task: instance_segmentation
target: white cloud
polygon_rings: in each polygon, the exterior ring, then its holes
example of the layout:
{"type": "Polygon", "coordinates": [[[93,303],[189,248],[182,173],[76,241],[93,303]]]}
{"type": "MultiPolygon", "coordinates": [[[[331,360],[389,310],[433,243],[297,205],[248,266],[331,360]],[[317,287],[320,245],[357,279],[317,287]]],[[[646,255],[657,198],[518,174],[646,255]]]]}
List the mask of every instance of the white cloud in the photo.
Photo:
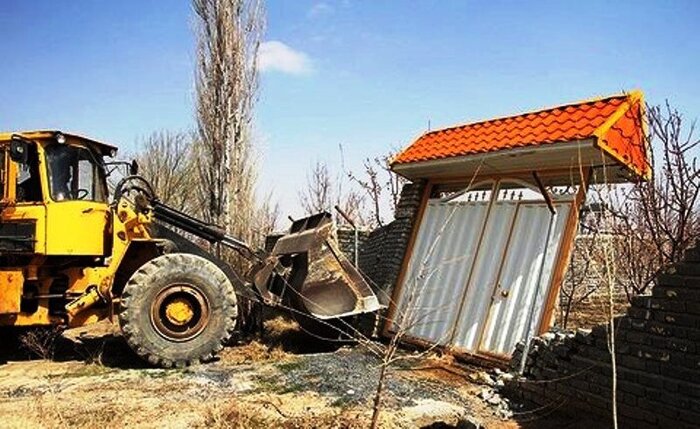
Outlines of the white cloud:
{"type": "Polygon", "coordinates": [[[307,18],[312,19],[316,18],[333,13],[333,7],[324,2],[320,2],[315,4],[311,7],[307,13],[307,18]]]}
{"type": "Polygon", "coordinates": [[[261,72],[274,71],[296,75],[309,74],[312,70],[311,61],[305,53],[295,50],[284,43],[279,41],[268,41],[261,44],[258,55],[258,68],[261,72]]]}

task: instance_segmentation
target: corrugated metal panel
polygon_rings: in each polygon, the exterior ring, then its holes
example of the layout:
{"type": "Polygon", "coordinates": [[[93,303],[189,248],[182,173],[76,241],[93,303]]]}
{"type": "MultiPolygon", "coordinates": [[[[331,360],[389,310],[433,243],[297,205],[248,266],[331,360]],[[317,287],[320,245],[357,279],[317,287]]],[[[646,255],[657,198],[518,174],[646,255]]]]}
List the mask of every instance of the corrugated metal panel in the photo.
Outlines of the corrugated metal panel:
{"type": "Polygon", "coordinates": [[[444,203],[434,200],[428,203],[417,237],[412,256],[403,284],[398,308],[400,312],[394,319],[403,318],[401,325],[408,327],[409,335],[439,344],[445,344],[451,335],[451,329],[454,324],[478,242],[479,237],[488,208],[488,202],[462,202],[444,203]]]}
{"type": "MultiPolygon", "coordinates": [[[[510,355],[517,343],[525,338],[529,313],[534,304],[533,320],[538,321],[541,315],[544,302],[546,298],[554,265],[569,212],[570,204],[555,204],[557,214],[555,218],[548,246],[545,253],[546,236],[551,214],[545,204],[523,204],[520,208],[514,227],[507,254],[493,299],[480,350],[486,352],[503,355],[510,355]],[[538,279],[541,266],[543,275],[538,290],[538,279]],[[540,265],[545,257],[544,266],[540,265]]],[[[536,321],[532,328],[536,328],[536,321]]]]}
{"type": "Polygon", "coordinates": [[[448,345],[473,353],[510,354],[515,344],[524,337],[530,307],[535,304],[534,321],[539,320],[571,205],[570,201],[556,203],[557,213],[546,255],[541,286],[535,298],[540,264],[542,260],[550,214],[544,202],[506,200],[494,201],[489,209],[489,201],[429,201],[421,223],[398,301],[397,310],[394,320],[406,328],[409,336],[433,343],[448,345]]]}
{"type": "Polygon", "coordinates": [[[516,202],[505,201],[494,203],[488,221],[483,241],[476,260],[461,314],[457,323],[453,344],[460,348],[470,351],[476,351],[491,299],[491,294],[506,245],[507,240],[517,206],[516,202]]]}

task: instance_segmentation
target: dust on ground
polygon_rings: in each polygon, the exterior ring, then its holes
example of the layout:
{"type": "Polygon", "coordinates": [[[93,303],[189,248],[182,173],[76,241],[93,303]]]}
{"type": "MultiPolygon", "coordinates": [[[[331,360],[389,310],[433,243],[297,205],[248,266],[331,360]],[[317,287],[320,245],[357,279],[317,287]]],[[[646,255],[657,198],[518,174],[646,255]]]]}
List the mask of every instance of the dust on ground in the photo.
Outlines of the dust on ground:
{"type": "MultiPolygon", "coordinates": [[[[52,360],[29,359],[21,353],[21,347],[6,346],[5,364],[0,365],[0,420],[6,428],[45,427],[128,427],[211,428],[286,427],[364,428],[369,424],[381,361],[363,345],[328,346],[306,336],[296,328],[294,323],[282,318],[267,320],[262,337],[226,348],[217,361],[189,368],[167,370],[149,367],[136,357],[109,325],[100,333],[72,332],[71,340],[47,345],[52,360]]],[[[452,427],[477,422],[486,427],[518,427],[514,420],[501,418],[478,397],[480,387],[469,375],[480,369],[456,364],[450,358],[435,356],[417,358],[406,351],[406,359],[393,367],[388,376],[381,420],[381,427],[452,427]]]]}

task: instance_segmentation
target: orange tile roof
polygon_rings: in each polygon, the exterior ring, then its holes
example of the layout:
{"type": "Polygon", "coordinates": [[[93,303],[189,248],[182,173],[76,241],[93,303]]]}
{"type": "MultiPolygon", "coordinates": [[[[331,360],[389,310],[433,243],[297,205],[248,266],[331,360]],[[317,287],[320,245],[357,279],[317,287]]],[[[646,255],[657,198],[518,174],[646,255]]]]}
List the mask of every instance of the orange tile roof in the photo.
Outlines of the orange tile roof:
{"type": "Polygon", "coordinates": [[[530,146],[595,138],[598,146],[638,175],[645,177],[650,173],[643,126],[643,96],[641,92],[635,91],[630,93],[565,105],[538,111],[447,128],[425,133],[393,159],[392,165],[421,162],[530,146]]]}

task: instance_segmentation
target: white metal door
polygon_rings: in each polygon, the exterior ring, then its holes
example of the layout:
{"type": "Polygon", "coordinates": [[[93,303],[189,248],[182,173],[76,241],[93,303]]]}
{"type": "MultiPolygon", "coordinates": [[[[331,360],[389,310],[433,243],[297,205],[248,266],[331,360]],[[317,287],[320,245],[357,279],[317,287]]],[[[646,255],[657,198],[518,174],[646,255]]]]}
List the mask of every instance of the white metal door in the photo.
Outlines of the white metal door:
{"type": "Polygon", "coordinates": [[[550,283],[552,272],[571,205],[571,199],[555,202],[556,214],[546,251],[545,246],[550,213],[546,204],[538,193],[530,191],[524,200],[522,192],[516,197],[512,189],[490,193],[485,199],[466,201],[432,199],[427,204],[401,287],[394,317],[394,329],[404,328],[409,336],[440,345],[452,345],[467,352],[503,355],[510,354],[515,344],[524,337],[530,310],[534,308],[532,316],[533,327],[537,326],[550,283]],[[539,272],[543,256],[545,260],[542,277],[538,287],[539,272]]]}
{"type": "Polygon", "coordinates": [[[397,313],[394,317],[395,323],[407,329],[409,335],[443,345],[448,342],[459,308],[458,297],[462,295],[478,243],[479,233],[482,228],[488,208],[488,201],[455,202],[447,203],[432,199],[426,208],[414,247],[413,254],[403,284],[397,313]]]}
{"type": "Polygon", "coordinates": [[[463,303],[458,317],[452,342],[456,346],[462,349],[473,352],[477,350],[481,334],[487,315],[491,299],[490,286],[496,282],[498,273],[497,269],[505,251],[510,230],[516,213],[517,203],[508,201],[494,202],[488,218],[483,240],[474,263],[471,268],[471,276],[467,279],[468,283],[466,295],[458,295],[463,303]]]}
{"type": "Polygon", "coordinates": [[[510,355],[519,341],[525,339],[530,321],[530,330],[537,330],[551,279],[552,272],[570,208],[570,203],[555,204],[556,212],[548,240],[547,235],[550,218],[549,208],[543,203],[521,203],[513,227],[513,231],[492,296],[487,320],[479,347],[479,352],[500,355],[510,355]]]}

